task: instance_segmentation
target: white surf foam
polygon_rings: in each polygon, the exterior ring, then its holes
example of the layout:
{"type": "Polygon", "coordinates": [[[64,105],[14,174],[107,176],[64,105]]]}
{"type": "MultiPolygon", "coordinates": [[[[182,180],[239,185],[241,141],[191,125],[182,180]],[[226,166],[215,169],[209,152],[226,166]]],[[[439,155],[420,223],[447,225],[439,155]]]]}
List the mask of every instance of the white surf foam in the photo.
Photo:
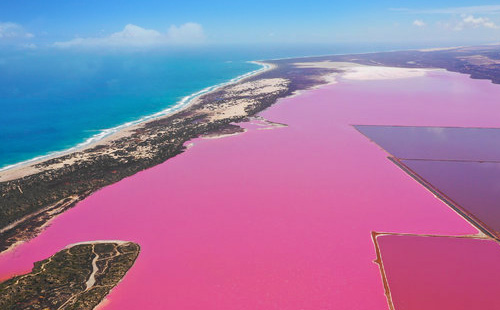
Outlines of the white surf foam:
{"type": "Polygon", "coordinates": [[[38,161],[55,157],[70,153],[82,149],[107,137],[119,131],[138,124],[164,116],[171,114],[187,107],[196,98],[225,86],[236,83],[242,80],[271,69],[273,65],[257,61],[249,61],[249,63],[253,63],[262,66],[260,68],[227,81],[216,85],[210,86],[199,91],[184,97],[179,101],[175,105],[153,114],[142,117],[137,120],[128,122],[111,128],[100,130],[100,132],[90,137],[89,138],[73,147],[64,150],[51,152],[44,155],[38,156],[28,160],[23,161],[0,168],[0,172],[17,167],[31,164],[38,161]]]}

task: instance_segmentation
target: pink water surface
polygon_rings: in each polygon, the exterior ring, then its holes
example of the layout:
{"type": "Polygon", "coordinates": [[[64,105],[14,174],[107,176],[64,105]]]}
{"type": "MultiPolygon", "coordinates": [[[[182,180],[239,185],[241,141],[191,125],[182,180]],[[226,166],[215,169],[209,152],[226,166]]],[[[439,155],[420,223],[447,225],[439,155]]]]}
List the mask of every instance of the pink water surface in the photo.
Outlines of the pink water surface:
{"type": "Polygon", "coordinates": [[[345,81],[283,100],[261,115],[272,121],[286,123],[289,127],[270,130],[251,129],[244,134],[215,140],[195,140],[195,145],[182,155],[97,192],[55,220],[43,234],[0,257],[0,275],[4,278],[14,273],[27,272],[34,261],[46,258],[70,243],[89,240],[115,239],[136,241],[141,245],[141,253],[136,263],[120,284],[110,294],[106,309],[388,309],[378,267],[373,261],[375,254],[370,231],[381,231],[434,234],[471,234],[477,231],[386,158],[387,154],[353,128],[351,124],[462,126],[500,127],[498,99],[500,87],[485,81],[472,80],[463,75],[441,72],[424,77],[386,81],[345,81]]]}
{"type": "Polygon", "coordinates": [[[422,180],[461,210],[489,232],[496,236],[500,236],[500,209],[498,205],[500,198],[500,129],[496,128],[418,127],[383,126],[355,126],[358,130],[394,156],[400,159],[399,163],[405,166],[422,180]]]}
{"type": "Polygon", "coordinates": [[[382,255],[383,262],[395,309],[400,310],[441,310],[445,309],[462,310],[478,309],[485,310],[496,310],[500,308],[500,301],[498,297],[500,272],[500,246],[495,241],[459,238],[407,236],[382,236],[377,238],[382,255]]]}
{"type": "Polygon", "coordinates": [[[455,160],[478,161],[500,161],[500,128],[469,128],[447,127],[419,127],[385,126],[355,126],[358,130],[395,157],[401,159],[455,160]]]}
{"type": "Polygon", "coordinates": [[[495,235],[500,237],[500,210],[499,206],[500,196],[500,163],[496,162],[466,162],[444,161],[435,161],[403,160],[402,163],[408,167],[415,173],[442,194],[453,201],[457,206],[471,215],[477,220],[490,232],[495,235]]]}

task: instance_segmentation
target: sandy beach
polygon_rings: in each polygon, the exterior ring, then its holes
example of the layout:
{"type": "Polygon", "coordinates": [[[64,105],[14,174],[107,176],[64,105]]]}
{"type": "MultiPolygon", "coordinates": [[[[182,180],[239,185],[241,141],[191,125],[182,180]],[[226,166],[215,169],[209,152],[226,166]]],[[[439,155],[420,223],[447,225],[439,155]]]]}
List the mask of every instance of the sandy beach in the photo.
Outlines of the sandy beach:
{"type": "MultiPolygon", "coordinates": [[[[226,83],[205,89],[184,98],[176,105],[165,110],[150,116],[144,117],[136,121],[114,128],[106,130],[102,133],[102,137],[93,137],[80,145],[70,149],[57,152],[16,164],[0,169],[0,182],[10,181],[34,174],[49,170],[61,168],[67,165],[72,165],[81,160],[88,159],[84,151],[98,147],[104,146],[109,147],[113,142],[129,136],[144,126],[144,124],[153,120],[157,120],[168,117],[181,112],[198,103],[201,96],[215,92],[228,85],[236,84],[241,81],[269,70],[273,70],[276,66],[268,63],[256,61],[251,62],[262,66],[262,68],[233,79],[226,83]],[[73,153],[79,153],[78,156],[63,160],[57,164],[46,167],[40,167],[39,164],[73,153]]],[[[233,116],[237,116],[238,113],[229,112],[229,117],[233,116]]],[[[113,152],[109,150],[106,154],[110,154],[113,152]]],[[[265,82],[258,86],[264,86],[265,82]]],[[[269,87],[273,87],[272,82],[269,87]]]]}

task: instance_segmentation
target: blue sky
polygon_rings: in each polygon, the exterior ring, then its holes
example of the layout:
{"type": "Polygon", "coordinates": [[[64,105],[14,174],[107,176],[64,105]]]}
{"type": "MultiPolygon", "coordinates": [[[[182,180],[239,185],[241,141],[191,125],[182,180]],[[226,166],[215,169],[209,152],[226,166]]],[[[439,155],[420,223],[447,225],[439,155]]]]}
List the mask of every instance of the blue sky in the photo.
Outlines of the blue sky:
{"type": "Polygon", "coordinates": [[[168,1],[146,0],[139,1],[95,0],[48,0],[40,1],[17,0],[0,2],[0,45],[16,45],[34,48],[41,47],[68,48],[85,47],[174,45],[185,44],[286,43],[394,43],[419,43],[431,45],[467,44],[500,42],[500,6],[490,1],[412,1],[408,0],[390,1],[335,1],[331,0],[287,1],[283,0],[221,1],[168,1]]]}

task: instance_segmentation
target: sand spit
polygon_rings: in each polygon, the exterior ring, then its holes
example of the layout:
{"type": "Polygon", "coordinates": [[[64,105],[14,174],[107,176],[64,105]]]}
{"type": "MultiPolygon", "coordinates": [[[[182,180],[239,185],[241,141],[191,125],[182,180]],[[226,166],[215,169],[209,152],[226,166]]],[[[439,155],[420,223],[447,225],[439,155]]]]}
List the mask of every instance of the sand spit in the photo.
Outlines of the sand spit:
{"type": "MultiPolygon", "coordinates": [[[[276,68],[276,65],[253,60],[252,63],[259,64],[262,68],[236,78],[226,83],[220,84],[220,86],[210,87],[185,98],[176,106],[167,109],[152,116],[124,126],[120,129],[99,139],[93,139],[93,142],[87,143],[83,146],[70,149],[66,151],[56,152],[52,155],[48,155],[4,168],[0,170],[0,182],[4,182],[21,178],[48,170],[57,169],[67,167],[77,163],[81,160],[84,160],[86,156],[81,153],[99,147],[108,146],[115,141],[132,135],[138,130],[151,121],[163,119],[179,113],[197,104],[203,103],[203,97],[224,88],[233,85],[240,85],[239,83],[257,75],[276,68]],[[53,159],[62,158],[69,154],[74,156],[60,160],[55,164],[41,168],[41,164],[45,163],[53,159]]],[[[261,82],[253,88],[267,86],[265,82],[261,82]]],[[[234,116],[240,114],[238,110],[228,114],[228,116],[234,116]]],[[[251,83],[243,83],[248,90],[252,88],[251,83]]],[[[113,152],[106,152],[102,155],[108,155],[113,156],[113,152]]],[[[261,90],[260,95],[265,94],[266,90],[261,90]]],[[[280,89],[271,89],[275,91],[280,89]]]]}
{"type": "Polygon", "coordinates": [[[284,73],[291,65],[262,64],[265,69],[249,76],[200,95],[190,100],[189,105],[172,114],[160,116],[152,120],[129,126],[94,143],[83,148],[47,159],[14,167],[0,172],[0,229],[5,228],[0,239],[0,251],[6,250],[20,241],[27,240],[37,235],[46,222],[61,212],[53,215],[48,207],[53,205],[69,197],[77,197],[63,211],[72,207],[79,201],[102,187],[115,183],[140,171],[159,164],[185,151],[189,140],[197,137],[236,131],[234,124],[243,121],[275,103],[278,98],[289,96],[298,90],[311,88],[317,85],[327,83],[320,77],[333,73],[331,69],[308,70],[308,74],[289,77],[284,73]]]}
{"type": "MultiPolygon", "coordinates": [[[[108,157],[119,161],[123,155],[120,149],[115,144],[120,142],[124,139],[130,139],[138,133],[144,130],[150,122],[131,126],[98,141],[78,151],[47,159],[42,159],[35,162],[5,170],[0,172],[0,182],[10,181],[31,175],[66,168],[84,163],[97,157],[108,157]]],[[[207,117],[211,122],[223,121],[227,119],[246,117],[250,109],[258,103],[257,97],[268,96],[275,96],[287,89],[288,83],[286,79],[262,79],[255,81],[246,82],[230,86],[226,89],[221,97],[225,102],[218,104],[205,104],[204,97],[193,99],[192,106],[204,106],[195,110],[194,116],[207,117]]],[[[139,159],[146,159],[151,157],[152,146],[138,146],[135,150],[131,152],[131,155],[139,159]]],[[[147,134],[139,136],[142,141],[152,137],[147,134]]],[[[172,117],[169,115],[156,119],[156,121],[172,117]]]]}

